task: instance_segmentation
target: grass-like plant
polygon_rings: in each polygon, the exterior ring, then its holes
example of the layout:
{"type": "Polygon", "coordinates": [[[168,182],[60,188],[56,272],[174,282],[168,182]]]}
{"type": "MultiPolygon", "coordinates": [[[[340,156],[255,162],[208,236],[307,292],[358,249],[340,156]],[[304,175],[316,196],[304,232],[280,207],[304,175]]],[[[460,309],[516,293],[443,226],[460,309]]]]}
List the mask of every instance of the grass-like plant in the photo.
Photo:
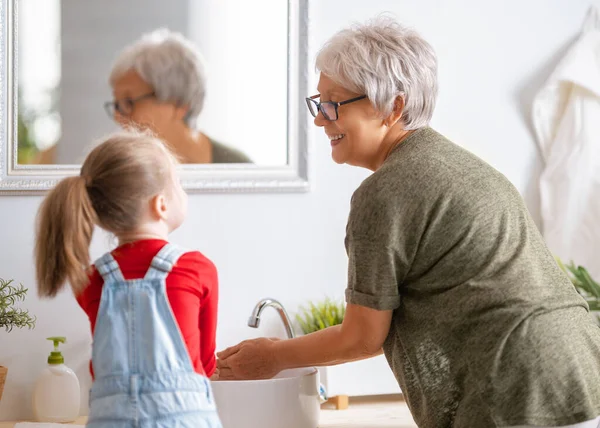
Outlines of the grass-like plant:
{"type": "Polygon", "coordinates": [[[14,328],[26,328],[33,329],[35,326],[36,318],[31,316],[27,310],[16,307],[17,302],[25,300],[28,289],[22,285],[16,286],[12,286],[13,280],[5,280],[0,278],[0,328],[4,328],[8,333],[14,328]]]}
{"type": "Polygon", "coordinates": [[[343,302],[335,301],[329,298],[325,298],[322,302],[309,302],[307,306],[300,306],[296,319],[301,327],[304,334],[308,334],[314,332],[333,326],[341,324],[345,314],[345,305],[343,302]]]}
{"type": "Polygon", "coordinates": [[[576,289],[586,300],[591,311],[595,313],[595,317],[598,324],[600,325],[600,284],[593,279],[589,273],[584,267],[575,265],[573,261],[565,264],[560,258],[556,257],[557,262],[560,267],[567,275],[576,289]]]}

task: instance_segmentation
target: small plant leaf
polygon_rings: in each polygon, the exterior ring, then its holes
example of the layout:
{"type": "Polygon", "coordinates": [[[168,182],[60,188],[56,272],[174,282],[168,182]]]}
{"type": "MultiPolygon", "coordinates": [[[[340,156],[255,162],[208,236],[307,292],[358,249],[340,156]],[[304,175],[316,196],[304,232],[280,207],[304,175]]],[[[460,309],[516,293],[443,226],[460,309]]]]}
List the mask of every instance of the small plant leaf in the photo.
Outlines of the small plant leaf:
{"type": "Polygon", "coordinates": [[[28,290],[21,284],[18,286],[12,286],[13,280],[5,280],[0,278],[0,328],[4,328],[8,333],[15,328],[27,328],[32,329],[35,327],[36,317],[31,316],[28,311],[15,307],[16,303],[24,301],[28,290]]]}
{"type": "Polygon", "coordinates": [[[593,279],[585,267],[575,265],[575,264],[572,260],[567,264],[563,263],[560,258],[555,257],[558,265],[568,277],[578,293],[583,296],[588,304],[590,311],[594,313],[596,321],[600,326],[600,284],[593,279]]]}
{"type": "Polygon", "coordinates": [[[343,316],[345,312],[345,306],[343,302],[338,302],[334,301],[329,298],[325,298],[322,302],[308,302],[306,306],[300,306],[298,315],[296,313],[296,319],[305,335],[325,328],[341,324],[343,320],[343,316]]]}

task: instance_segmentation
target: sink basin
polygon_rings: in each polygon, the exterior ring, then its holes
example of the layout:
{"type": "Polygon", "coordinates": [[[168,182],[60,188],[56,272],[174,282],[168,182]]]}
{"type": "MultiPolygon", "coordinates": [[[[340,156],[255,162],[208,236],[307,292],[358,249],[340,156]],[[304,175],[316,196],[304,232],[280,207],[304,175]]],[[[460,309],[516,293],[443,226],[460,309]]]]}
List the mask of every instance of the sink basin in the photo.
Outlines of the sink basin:
{"type": "Polygon", "coordinates": [[[320,409],[319,392],[319,371],[315,368],[303,368],[283,371],[273,378],[268,380],[244,381],[212,381],[212,387],[218,412],[224,428],[314,428],[318,426],[320,409]]]}

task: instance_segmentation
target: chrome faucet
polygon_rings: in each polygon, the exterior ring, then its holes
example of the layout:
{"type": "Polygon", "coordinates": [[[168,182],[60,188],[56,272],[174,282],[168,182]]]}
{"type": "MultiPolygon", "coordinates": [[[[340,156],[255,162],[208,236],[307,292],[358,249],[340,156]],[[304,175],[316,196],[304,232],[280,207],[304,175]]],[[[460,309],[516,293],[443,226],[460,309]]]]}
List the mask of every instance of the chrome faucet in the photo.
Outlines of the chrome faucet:
{"type": "MultiPolygon", "coordinates": [[[[258,328],[260,324],[260,315],[265,308],[270,306],[276,309],[284,325],[288,338],[289,339],[293,339],[295,335],[290,319],[283,305],[277,300],[270,298],[266,298],[261,300],[256,304],[248,321],[248,326],[254,328],[258,328]]],[[[325,387],[321,384],[319,384],[318,395],[320,404],[327,402],[328,397],[325,387]]]]}
{"type": "Polygon", "coordinates": [[[295,335],[292,324],[288,315],[285,309],[282,304],[278,301],[274,299],[270,298],[266,298],[259,301],[254,308],[250,317],[248,321],[248,326],[254,328],[258,328],[260,324],[260,317],[262,312],[265,308],[270,306],[276,309],[284,325],[288,338],[291,339],[295,337],[295,335]]]}

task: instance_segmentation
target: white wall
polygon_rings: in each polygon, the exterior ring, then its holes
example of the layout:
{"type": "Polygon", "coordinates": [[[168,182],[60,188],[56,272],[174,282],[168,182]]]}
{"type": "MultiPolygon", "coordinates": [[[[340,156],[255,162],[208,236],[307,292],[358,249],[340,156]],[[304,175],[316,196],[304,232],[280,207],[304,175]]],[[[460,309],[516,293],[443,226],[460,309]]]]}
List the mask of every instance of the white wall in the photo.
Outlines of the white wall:
{"type": "MultiPolygon", "coordinates": [[[[415,26],[435,47],[439,55],[441,92],[433,126],[482,157],[508,176],[525,196],[535,216],[538,210],[536,179],[540,168],[539,156],[523,113],[561,50],[578,31],[590,1],[580,0],[542,0],[491,2],[475,0],[425,0],[417,2],[409,0],[331,0],[312,2],[312,53],[336,31],[354,21],[361,21],[385,10],[394,12],[400,20],[415,26]]],[[[342,243],[351,194],[367,173],[361,170],[334,164],[329,157],[329,143],[320,130],[314,129],[313,192],[295,195],[198,195],[190,197],[190,220],[172,237],[175,242],[200,249],[215,261],[220,271],[221,294],[218,348],[224,347],[256,334],[284,334],[272,313],[258,332],[245,327],[247,318],[255,302],[266,295],[278,298],[293,312],[299,303],[325,295],[341,296],[345,286],[346,257],[342,243]]],[[[67,363],[78,371],[83,382],[88,386],[87,365],[90,342],[87,319],[67,292],[53,301],[38,301],[33,291],[27,304],[38,317],[38,327],[32,331],[0,332],[0,364],[10,367],[8,382],[0,408],[0,420],[30,416],[29,396],[36,374],[43,366],[50,346],[43,338],[53,335],[66,335],[70,342],[65,348],[67,363]]],[[[35,289],[32,257],[34,215],[41,199],[37,197],[0,197],[0,276],[14,278],[35,289]]],[[[105,236],[97,236],[93,246],[95,257],[109,247],[105,236]]],[[[365,382],[378,382],[366,376],[365,382]]]]}

